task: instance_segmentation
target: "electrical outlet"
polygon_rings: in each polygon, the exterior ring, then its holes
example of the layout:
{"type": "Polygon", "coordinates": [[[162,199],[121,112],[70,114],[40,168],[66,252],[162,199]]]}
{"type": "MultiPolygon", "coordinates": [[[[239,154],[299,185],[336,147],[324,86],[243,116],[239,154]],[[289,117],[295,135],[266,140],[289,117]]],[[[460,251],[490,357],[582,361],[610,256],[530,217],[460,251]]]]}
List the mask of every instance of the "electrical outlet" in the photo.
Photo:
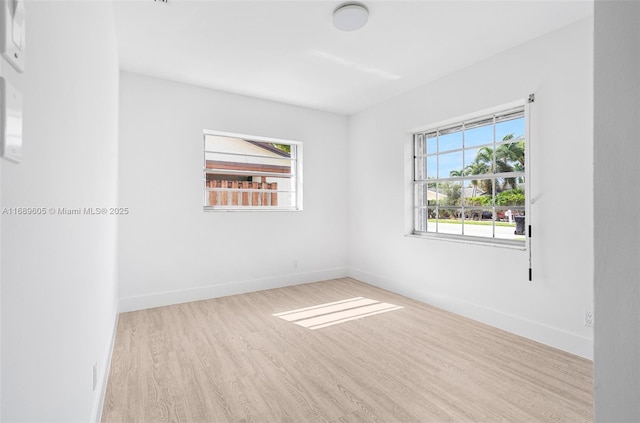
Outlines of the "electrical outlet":
{"type": "Polygon", "coordinates": [[[593,327],[594,318],[594,314],[592,310],[585,309],[584,316],[584,322],[585,326],[589,327],[593,327]]]}
{"type": "Polygon", "coordinates": [[[93,366],[92,374],[93,376],[93,391],[97,390],[96,389],[97,383],[97,363],[94,363],[93,366]]]}

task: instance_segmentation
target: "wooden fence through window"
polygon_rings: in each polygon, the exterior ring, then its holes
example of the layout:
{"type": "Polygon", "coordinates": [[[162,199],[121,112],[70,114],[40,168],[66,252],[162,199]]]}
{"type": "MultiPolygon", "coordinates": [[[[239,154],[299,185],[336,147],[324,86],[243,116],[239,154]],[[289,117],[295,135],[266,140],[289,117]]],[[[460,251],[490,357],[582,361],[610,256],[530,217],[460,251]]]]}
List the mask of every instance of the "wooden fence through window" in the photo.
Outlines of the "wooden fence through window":
{"type": "Polygon", "coordinates": [[[211,181],[206,181],[206,187],[212,189],[217,189],[214,191],[208,191],[208,206],[277,206],[278,202],[277,183],[238,181],[213,180],[211,181]]]}

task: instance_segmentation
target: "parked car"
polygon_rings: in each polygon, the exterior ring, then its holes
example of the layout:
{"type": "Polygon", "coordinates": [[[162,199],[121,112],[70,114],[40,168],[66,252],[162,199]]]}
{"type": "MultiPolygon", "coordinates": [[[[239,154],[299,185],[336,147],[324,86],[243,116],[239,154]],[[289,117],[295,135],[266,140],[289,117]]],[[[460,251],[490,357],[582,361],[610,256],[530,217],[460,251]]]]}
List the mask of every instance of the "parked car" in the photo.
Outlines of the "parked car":
{"type": "MultiPolygon", "coordinates": [[[[465,219],[470,220],[492,220],[492,212],[489,210],[468,210],[465,214],[465,219]]],[[[505,220],[505,211],[501,210],[496,212],[496,220],[501,221],[505,220]]]]}

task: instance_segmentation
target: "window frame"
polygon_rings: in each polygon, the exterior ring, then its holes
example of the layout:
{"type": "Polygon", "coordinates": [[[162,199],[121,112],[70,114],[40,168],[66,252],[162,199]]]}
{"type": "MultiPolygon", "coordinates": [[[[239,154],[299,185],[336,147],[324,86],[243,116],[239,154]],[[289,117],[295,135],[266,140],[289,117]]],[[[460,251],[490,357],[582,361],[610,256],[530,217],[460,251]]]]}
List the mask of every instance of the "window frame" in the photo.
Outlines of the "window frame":
{"type": "Polygon", "coordinates": [[[298,141],[236,133],[204,129],[203,132],[203,162],[202,166],[203,170],[202,176],[203,210],[206,212],[233,212],[238,211],[242,212],[253,211],[269,212],[286,211],[303,211],[303,143],[298,141]],[[293,188],[291,192],[295,197],[295,202],[293,205],[281,206],[267,206],[219,205],[213,206],[207,205],[207,197],[210,191],[215,190],[207,187],[207,174],[215,174],[209,169],[207,169],[207,153],[214,152],[207,150],[207,136],[216,136],[241,139],[247,141],[260,142],[278,144],[290,145],[294,152],[291,159],[293,172],[291,178],[294,179],[293,188]]]}
{"type": "MultiPolygon", "coordinates": [[[[530,248],[530,237],[529,230],[531,223],[531,152],[531,118],[530,101],[519,100],[480,111],[420,127],[410,131],[410,179],[410,188],[407,192],[409,199],[406,204],[410,204],[411,224],[407,236],[425,239],[432,239],[515,249],[526,250],[530,248]],[[525,160],[523,176],[524,180],[525,199],[524,204],[525,226],[524,240],[512,240],[501,238],[495,238],[495,229],[492,237],[485,237],[461,234],[450,234],[437,232],[417,231],[417,209],[423,206],[416,205],[416,186],[424,183],[428,179],[426,173],[423,180],[416,179],[416,136],[448,129],[463,125],[468,122],[472,123],[511,111],[518,108],[522,109],[524,120],[524,134],[525,160]]],[[[469,174],[458,177],[447,177],[441,178],[438,174],[435,181],[446,179],[451,181],[456,180],[464,181],[472,179],[469,174]]],[[[497,194],[494,189],[491,209],[496,212],[495,199],[497,194]]],[[[465,151],[470,148],[464,145],[460,149],[443,151],[447,154],[453,151],[465,151]]],[[[468,208],[472,207],[477,209],[488,208],[481,206],[461,206],[460,208],[468,208]]],[[[494,173],[492,178],[500,179],[499,173],[494,173]]],[[[496,142],[494,138],[493,145],[503,144],[502,140],[496,142]]],[[[495,130],[496,120],[492,124],[495,130]]],[[[440,150],[435,157],[441,155],[440,150]]],[[[495,228],[496,220],[492,220],[495,228]]]]}

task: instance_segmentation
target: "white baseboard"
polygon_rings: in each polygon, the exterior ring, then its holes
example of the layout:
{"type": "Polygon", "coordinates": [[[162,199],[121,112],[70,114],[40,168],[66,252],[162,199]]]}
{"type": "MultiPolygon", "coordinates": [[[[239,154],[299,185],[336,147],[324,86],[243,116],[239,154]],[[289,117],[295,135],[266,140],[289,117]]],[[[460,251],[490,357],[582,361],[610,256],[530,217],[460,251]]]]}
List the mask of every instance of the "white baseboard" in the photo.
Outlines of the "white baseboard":
{"type": "Polygon", "coordinates": [[[98,394],[97,402],[94,407],[93,415],[95,423],[100,423],[102,415],[108,380],[114,347],[115,346],[116,336],[119,318],[119,313],[116,313],[112,330],[112,335],[109,348],[106,354],[105,361],[104,370],[98,385],[97,388],[97,396],[98,394]]]}
{"type": "Polygon", "coordinates": [[[582,336],[506,313],[462,300],[450,297],[434,296],[406,285],[353,268],[348,268],[348,276],[361,281],[408,297],[492,326],[567,352],[592,360],[593,356],[593,340],[582,336]]]}
{"type": "Polygon", "coordinates": [[[343,267],[311,272],[291,274],[268,278],[244,281],[179,290],[161,292],[148,295],[121,298],[119,302],[119,312],[126,312],[207,299],[227,296],[262,290],[277,288],[338,278],[346,277],[347,269],[343,267]]]}

